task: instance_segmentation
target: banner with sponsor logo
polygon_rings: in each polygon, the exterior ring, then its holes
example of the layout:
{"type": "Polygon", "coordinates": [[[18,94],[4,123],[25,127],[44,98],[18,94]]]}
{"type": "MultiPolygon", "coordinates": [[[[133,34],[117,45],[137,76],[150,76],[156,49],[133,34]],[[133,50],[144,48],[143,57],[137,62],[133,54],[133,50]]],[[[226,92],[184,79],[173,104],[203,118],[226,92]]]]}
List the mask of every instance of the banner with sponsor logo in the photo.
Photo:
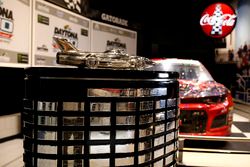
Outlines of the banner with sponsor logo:
{"type": "Polygon", "coordinates": [[[91,43],[91,51],[96,52],[102,52],[106,50],[112,49],[116,49],[117,48],[126,50],[127,53],[131,55],[136,55],[137,53],[137,32],[114,26],[95,21],[91,21],[92,28],[91,43]]]}
{"type": "Polygon", "coordinates": [[[30,0],[0,0],[0,66],[15,67],[25,67],[30,66],[30,48],[31,14],[31,4],[30,0]]]}
{"type": "Polygon", "coordinates": [[[90,22],[87,18],[77,15],[62,8],[58,7],[54,5],[40,0],[36,0],[33,5],[34,10],[33,17],[33,53],[32,66],[60,66],[56,62],[56,54],[59,50],[58,47],[53,40],[54,36],[65,38],[74,44],[78,49],[85,51],[90,51],[90,37],[89,30],[90,22]]]}
{"type": "Polygon", "coordinates": [[[102,2],[95,1],[93,2],[90,0],[44,0],[71,11],[75,13],[91,19],[93,20],[102,22],[116,26],[120,26],[125,28],[134,29],[132,30],[139,29],[142,25],[138,21],[134,20],[129,20],[126,18],[121,17],[119,16],[113,15],[110,13],[106,13],[107,11],[99,4],[102,4],[102,2]],[[98,8],[93,8],[93,3],[97,4],[98,8]]]}

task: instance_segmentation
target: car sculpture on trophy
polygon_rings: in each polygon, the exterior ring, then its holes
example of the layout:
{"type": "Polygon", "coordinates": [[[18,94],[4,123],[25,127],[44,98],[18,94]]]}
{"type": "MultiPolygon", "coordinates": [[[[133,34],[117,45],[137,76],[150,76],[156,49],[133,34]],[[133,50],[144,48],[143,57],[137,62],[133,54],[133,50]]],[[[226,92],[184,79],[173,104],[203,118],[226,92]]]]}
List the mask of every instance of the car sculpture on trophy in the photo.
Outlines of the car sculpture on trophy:
{"type": "Polygon", "coordinates": [[[61,51],[57,53],[56,58],[57,64],[67,65],[71,65],[81,67],[93,69],[98,68],[124,69],[127,69],[142,70],[148,67],[154,66],[154,62],[147,58],[138,56],[135,56],[127,54],[125,50],[119,49],[113,49],[102,52],[90,52],[82,51],[78,49],[72,44],[65,39],[57,37],[53,37],[54,40],[58,46],[61,51]]]}

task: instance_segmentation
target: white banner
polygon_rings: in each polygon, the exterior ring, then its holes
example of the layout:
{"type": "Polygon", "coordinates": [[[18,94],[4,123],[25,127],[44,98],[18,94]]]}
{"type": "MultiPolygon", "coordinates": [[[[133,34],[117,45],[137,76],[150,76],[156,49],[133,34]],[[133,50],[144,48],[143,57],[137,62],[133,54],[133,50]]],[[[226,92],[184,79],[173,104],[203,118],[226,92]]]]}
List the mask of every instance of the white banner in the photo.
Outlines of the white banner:
{"type": "Polygon", "coordinates": [[[30,50],[31,20],[31,4],[30,0],[0,0],[0,66],[25,67],[30,66],[30,50]]]}
{"type": "Polygon", "coordinates": [[[96,52],[102,52],[106,50],[117,48],[124,49],[126,50],[128,54],[132,55],[136,55],[137,51],[137,32],[118,27],[116,26],[110,25],[95,21],[91,21],[92,28],[91,45],[91,51],[96,52]]]}
{"type": "Polygon", "coordinates": [[[90,51],[90,40],[89,27],[90,23],[89,19],[83,17],[56,6],[42,1],[40,0],[36,0],[33,6],[35,11],[33,15],[34,33],[33,37],[34,41],[33,46],[33,55],[32,66],[59,66],[56,62],[56,54],[59,50],[57,46],[53,40],[53,36],[57,36],[62,37],[67,39],[71,42],[78,48],[84,51],[90,51]]]}

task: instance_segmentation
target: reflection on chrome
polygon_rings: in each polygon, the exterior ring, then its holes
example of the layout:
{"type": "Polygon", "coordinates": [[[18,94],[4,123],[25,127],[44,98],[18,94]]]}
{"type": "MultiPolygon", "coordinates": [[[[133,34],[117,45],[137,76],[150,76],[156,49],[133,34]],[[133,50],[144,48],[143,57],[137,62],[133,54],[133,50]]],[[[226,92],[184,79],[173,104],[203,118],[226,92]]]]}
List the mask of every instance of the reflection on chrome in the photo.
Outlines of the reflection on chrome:
{"type": "Polygon", "coordinates": [[[141,88],[137,89],[137,96],[140,97],[147,97],[151,95],[151,89],[149,88],[141,88]]]}
{"type": "Polygon", "coordinates": [[[156,109],[159,109],[166,108],[166,100],[160,100],[156,101],[156,109]]]}
{"type": "MultiPolygon", "coordinates": [[[[139,157],[139,164],[145,163],[146,162],[152,159],[149,158],[151,157],[151,153],[148,153],[140,156],[139,157]]],[[[162,167],[162,166],[161,165],[161,167],[162,167]]]]}
{"type": "Polygon", "coordinates": [[[116,124],[119,125],[135,125],[135,116],[116,116],[116,124]]]}
{"type": "Polygon", "coordinates": [[[176,121],[176,127],[175,125],[176,129],[179,127],[179,121],[176,121]]]}
{"type": "Polygon", "coordinates": [[[138,96],[136,91],[138,91],[134,88],[128,88],[126,89],[120,89],[120,96],[123,97],[134,97],[138,96]]]}
{"type": "Polygon", "coordinates": [[[30,138],[34,138],[34,129],[30,129],[30,127],[33,127],[33,124],[26,122],[24,122],[24,128],[23,126],[24,132],[25,137],[24,135],[25,138],[26,136],[30,138]]]}
{"type": "Polygon", "coordinates": [[[179,131],[179,130],[175,132],[175,136],[180,136],[178,135],[179,131]]]}
{"type": "MultiPolygon", "coordinates": [[[[180,109],[178,107],[176,116],[180,116],[180,109]]],[[[178,104],[180,104],[179,102],[178,104]]]]}
{"type": "Polygon", "coordinates": [[[63,149],[62,153],[65,155],[71,155],[84,154],[84,146],[82,145],[76,145],[72,146],[64,146],[62,147],[63,149]]]}
{"type": "MultiPolygon", "coordinates": [[[[150,139],[143,142],[140,142],[139,145],[139,151],[147,150],[148,149],[152,148],[152,140],[150,139]]],[[[152,160],[152,154],[153,153],[149,152],[147,153],[143,156],[141,157],[140,155],[140,159],[142,159],[138,161],[141,161],[142,163],[145,162],[152,160]]]]}
{"type": "Polygon", "coordinates": [[[63,111],[84,111],[84,102],[63,102],[63,111]]]}
{"type": "Polygon", "coordinates": [[[84,131],[63,131],[62,134],[62,139],[65,140],[84,140],[84,131]]]}
{"type": "MultiPolygon", "coordinates": [[[[163,155],[164,155],[164,149],[163,148],[155,151],[154,152],[154,158],[157,158],[163,155]]],[[[160,167],[161,167],[163,163],[164,162],[160,161],[159,162],[155,164],[156,166],[156,164],[160,167]]]]}
{"type": "Polygon", "coordinates": [[[63,117],[63,126],[83,126],[84,124],[84,117],[78,116],[80,117],[68,116],[67,117],[63,117]]]}
{"type": "Polygon", "coordinates": [[[174,143],[171,144],[166,147],[166,152],[168,153],[172,151],[174,151],[175,147],[174,148],[174,143]]]}
{"type": "MultiPolygon", "coordinates": [[[[152,148],[152,140],[151,139],[144,142],[140,142],[139,145],[139,151],[147,150],[148,149],[152,148]]],[[[143,156],[141,157],[141,161],[142,163],[145,162],[152,160],[152,154],[153,153],[149,152],[147,153],[143,156]]]]}
{"type": "Polygon", "coordinates": [[[57,132],[50,131],[46,131],[38,130],[37,133],[37,139],[40,140],[57,140],[57,132]]]}
{"type": "Polygon", "coordinates": [[[57,160],[47,159],[42,159],[38,158],[37,161],[37,166],[40,167],[44,166],[45,167],[45,166],[49,167],[53,167],[57,166],[57,160]]]}
{"type": "Polygon", "coordinates": [[[165,131],[165,125],[164,124],[160,124],[160,125],[155,126],[155,134],[161,133],[165,131]]]}
{"type": "Polygon", "coordinates": [[[110,121],[110,117],[90,117],[90,125],[93,126],[110,126],[111,125],[110,121]]]}
{"type": "Polygon", "coordinates": [[[100,111],[111,111],[111,103],[105,103],[107,102],[103,103],[105,102],[100,102],[98,103],[90,103],[90,110],[91,112],[100,111]]]}
{"type": "Polygon", "coordinates": [[[77,117],[63,117],[63,126],[83,126],[84,124],[84,117],[79,117],[81,116],[77,117]]]}
{"type": "Polygon", "coordinates": [[[179,147],[179,142],[177,140],[175,143],[175,149],[177,150],[179,147]]]}
{"type": "Polygon", "coordinates": [[[135,131],[133,130],[117,130],[116,133],[116,139],[134,139],[135,137],[134,138],[135,131]]]}
{"type": "Polygon", "coordinates": [[[38,125],[51,126],[57,126],[57,117],[45,116],[38,116],[38,125]]]}
{"type": "Polygon", "coordinates": [[[110,131],[91,131],[90,134],[90,140],[109,140],[110,138],[110,131]]]}
{"type": "Polygon", "coordinates": [[[176,104],[176,101],[177,103],[176,98],[172,98],[174,99],[168,99],[167,102],[167,106],[170,107],[174,107],[178,104],[176,104]]]}
{"type": "Polygon", "coordinates": [[[151,132],[153,132],[151,128],[146,128],[148,129],[140,129],[139,132],[139,136],[140,138],[145,137],[151,136],[153,133],[151,132]]]}
{"type": "Polygon", "coordinates": [[[165,161],[165,165],[167,165],[173,162],[173,160],[174,156],[172,154],[168,156],[165,161]]]}
{"type": "Polygon", "coordinates": [[[110,145],[92,145],[94,146],[90,146],[90,154],[99,154],[106,153],[110,153],[110,145]]]}
{"type": "Polygon", "coordinates": [[[38,153],[49,154],[57,154],[57,146],[42,145],[38,145],[37,147],[37,151],[38,153]]]}
{"type": "MultiPolygon", "coordinates": [[[[167,113],[167,119],[171,118],[175,118],[176,114],[176,110],[174,109],[172,110],[168,110],[167,113]]],[[[177,120],[176,122],[178,122],[177,120]]]]}
{"type": "MultiPolygon", "coordinates": [[[[162,167],[163,165],[163,160],[159,160],[161,161],[158,161],[154,163],[154,167],[162,167]]],[[[173,167],[175,166],[170,166],[173,167]]],[[[156,154],[156,153],[155,152],[155,154],[156,154]]]]}
{"type": "Polygon", "coordinates": [[[166,96],[167,94],[167,88],[153,88],[151,91],[151,96],[166,96]]]}
{"type": "Polygon", "coordinates": [[[175,121],[170,121],[172,122],[167,122],[167,131],[171,130],[175,128],[175,121]]]}
{"type": "Polygon", "coordinates": [[[153,101],[143,101],[141,102],[140,103],[140,111],[153,110],[153,101]]]}
{"type": "MultiPolygon", "coordinates": [[[[160,137],[154,139],[154,145],[157,146],[163,144],[164,144],[164,136],[160,136],[160,137]]],[[[162,153],[161,155],[163,155],[162,153]]]]}
{"type": "Polygon", "coordinates": [[[119,95],[119,89],[105,88],[89,88],[88,91],[88,97],[118,97],[119,95]]]}
{"type": "Polygon", "coordinates": [[[26,99],[24,99],[23,102],[23,108],[26,109],[33,110],[34,108],[34,101],[26,99]]]}
{"type": "MultiPolygon", "coordinates": [[[[167,100],[167,88],[155,88],[158,86],[164,86],[164,84],[154,82],[155,83],[151,85],[147,83],[152,81],[148,79],[143,86],[148,88],[139,88],[140,85],[129,84],[121,88],[122,85],[114,85],[120,88],[112,88],[113,83],[110,88],[85,88],[80,90],[82,97],[60,97],[58,101],[52,101],[51,97],[46,100],[43,99],[39,101],[34,100],[34,109],[36,112],[34,119],[38,122],[31,125],[34,135],[32,142],[26,150],[33,146],[35,153],[40,153],[35,157],[34,166],[42,166],[46,165],[50,167],[56,166],[65,167],[83,166],[87,164],[92,167],[105,166],[138,166],[138,161],[141,166],[149,166],[162,167],[165,160],[165,154],[171,154],[165,151],[167,145],[174,142],[174,150],[177,147],[175,138],[175,132],[167,132],[167,130],[175,131],[176,124],[175,119],[165,119],[168,118],[174,118],[177,111],[175,108],[166,108],[169,106],[176,105],[176,99],[171,96],[172,99],[167,100]],[[41,153],[43,159],[48,158],[47,160],[38,159],[41,153]],[[134,86],[137,88],[127,88],[126,86],[134,86]],[[140,156],[135,159],[134,155],[140,156]],[[147,87],[154,86],[150,88],[147,87]]],[[[28,143],[30,141],[30,137],[26,135],[28,143]]],[[[167,148],[172,150],[172,144],[167,148]]],[[[108,83],[101,87],[108,86],[108,83]]],[[[98,85],[92,84],[93,87],[98,85]]]]}
{"type": "Polygon", "coordinates": [[[139,124],[143,124],[152,123],[153,121],[153,114],[143,114],[145,115],[140,115],[140,117],[139,124]]]}
{"type": "Polygon", "coordinates": [[[166,142],[168,142],[174,139],[174,137],[175,133],[173,132],[172,132],[166,135],[166,142]]]}
{"type": "Polygon", "coordinates": [[[37,110],[40,111],[57,111],[57,103],[56,102],[52,102],[38,101],[37,106],[37,110]]]}
{"type": "Polygon", "coordinates": [[[132,165],[134,164],[134,157],[127,157],[123,158],[116,158],[115,161],[116,164],[119,164],[119,166],[123,166],[132,165]]]}
{"type": "Polygon", "coordinates": [[[84,163],[85,162],[81,159],[77,159],[73,160],[63,160],[63,167],[82,167],[82,166],[84,163]]]}
{"type": "Polygon", "coordinates": [[[134,144],[117,144],[115,147],[115,152],[118,153],[133,153],[134,151],[134,144]]]}
{"type": "Polygon", "coordinates": [[[99,167],[100,165],[101,163],[102,165],[102,167],[109,167],[110,166],[109,163],[109,159],[90,159],[90,167],[99,167]]]}
{"type": "Polygon", "coordinates": [[[88,91],[88,97],[142,97],[159,96],[166,96],[167,94],[167,88],[137,88],[139,89],[133,88],[120,88],[122,89],[114,88],[89,88],[88,91]]]}
{"type": "Polygon", "coordinates": [[[135,111],[136,109],[136,103],[134,102],[117,102],[116,105],[116,111],[135,111]]]}
{"type": "Polygon", "coordinates": [[[157,122],[165,120],[165,111],[158,113],[156,113],[156,116],[155,121],[157,122]]]}

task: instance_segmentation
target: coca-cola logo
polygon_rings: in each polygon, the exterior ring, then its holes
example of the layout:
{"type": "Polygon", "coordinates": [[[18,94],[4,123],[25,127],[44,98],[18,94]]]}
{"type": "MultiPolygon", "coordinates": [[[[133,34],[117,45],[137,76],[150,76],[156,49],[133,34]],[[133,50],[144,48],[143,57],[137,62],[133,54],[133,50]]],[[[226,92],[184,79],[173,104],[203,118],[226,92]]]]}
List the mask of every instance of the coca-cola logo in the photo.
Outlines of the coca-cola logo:
{"type": "Polygon", "coordinates": [[[206,8],[203,12],[201,16],[200,23],[201,27],[205,34],[214,38],[222,38],[226,36],[231,33],[235,26],[237,17],[236,16],[234,9],[230,6],[224,3],[214,3],[206,8]]]}

